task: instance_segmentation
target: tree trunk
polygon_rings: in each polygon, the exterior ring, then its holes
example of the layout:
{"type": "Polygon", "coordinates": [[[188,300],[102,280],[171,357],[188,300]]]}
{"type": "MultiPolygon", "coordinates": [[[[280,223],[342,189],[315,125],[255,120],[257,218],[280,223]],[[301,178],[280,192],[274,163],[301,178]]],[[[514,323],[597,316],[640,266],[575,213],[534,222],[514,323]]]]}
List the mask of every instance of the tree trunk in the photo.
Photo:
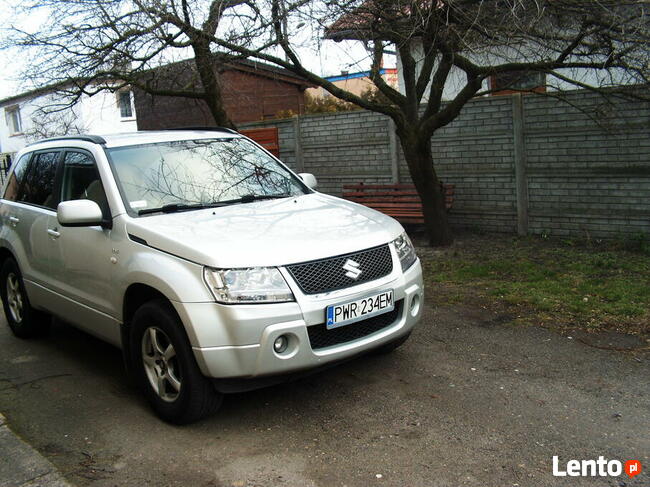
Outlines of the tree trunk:
{"type": "Polygon", "coordinates": [[[431,139],[418,134],[414,130],[409,133],[399,129],[397,131],[410,174],[418,192],[422,203],[426,232],[431,246],[447,246],[453,242],[453,236],[449,225],[447,213],[445,206],[445,194],[434,168],[431,147],[431,139]]]}
{"type": "Polygon", "coordinates": [[[217,126],[231,128],[235,129],[235,126],[227,114],[223,106],[222,92],[220,84],[215,68],[212,54],[210,50],[209,43],[203,40],[197,40],[192,45],[195,57],[195,62],[202,87],[206,95],[204,100],[206,103],[217,126]]]}

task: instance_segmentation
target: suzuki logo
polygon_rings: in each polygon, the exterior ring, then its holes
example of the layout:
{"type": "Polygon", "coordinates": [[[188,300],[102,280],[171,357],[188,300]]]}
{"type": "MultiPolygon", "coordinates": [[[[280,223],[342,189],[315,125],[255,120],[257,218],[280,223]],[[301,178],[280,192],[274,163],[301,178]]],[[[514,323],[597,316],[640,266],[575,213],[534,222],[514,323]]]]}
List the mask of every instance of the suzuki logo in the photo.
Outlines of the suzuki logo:
{"type": "Polygon", "coordinates": [[[362,272],[360,268],[360,264],[350,259],[348,259],[345,263],[342,268],[343,270],[347,271],[345,275],[352,279],[358,279],[362,272]]]}

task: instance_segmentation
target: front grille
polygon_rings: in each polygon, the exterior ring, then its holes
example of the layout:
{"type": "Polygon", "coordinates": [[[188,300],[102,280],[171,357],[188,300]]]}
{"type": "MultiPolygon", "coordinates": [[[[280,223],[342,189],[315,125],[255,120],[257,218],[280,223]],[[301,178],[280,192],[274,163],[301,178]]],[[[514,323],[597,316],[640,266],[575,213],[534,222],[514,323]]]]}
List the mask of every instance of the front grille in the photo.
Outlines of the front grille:
{"type": "Polygon", "coordinates": [[[286,267],[302,291],[306,294],[315,294],[342,289],[381,278],[391,273],[393,268],[392,258],[388,244],[374,248],[324,259],[295,264],[286,267]],[[359,264],[361,273],[356,280],[346,276],[347,271],[343,267],[349,258],[359,264]]]}
{"type": "Polygon", "coordinates": [[[324,323],[307,327],[310,342],[312,350],[316,350],[332,346],[349,342],[370,335],[394,324],[401,314],[403,300],[399,300],[392,311],[341,327],[328,330],[324,323]]]}

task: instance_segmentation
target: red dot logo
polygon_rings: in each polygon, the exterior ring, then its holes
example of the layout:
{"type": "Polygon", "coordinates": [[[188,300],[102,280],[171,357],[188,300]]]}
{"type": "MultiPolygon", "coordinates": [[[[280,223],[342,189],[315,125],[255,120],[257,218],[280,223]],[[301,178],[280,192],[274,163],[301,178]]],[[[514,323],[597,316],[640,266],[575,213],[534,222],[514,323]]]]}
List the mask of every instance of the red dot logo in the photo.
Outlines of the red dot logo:
{"type": "Polygon", "coordinates": [[[641,473],[642,469],[642,467],[640,461],[636,460],[628,460],[625,464],[625,472],[626,472],[628,476],[633,477],[641,473]]]}

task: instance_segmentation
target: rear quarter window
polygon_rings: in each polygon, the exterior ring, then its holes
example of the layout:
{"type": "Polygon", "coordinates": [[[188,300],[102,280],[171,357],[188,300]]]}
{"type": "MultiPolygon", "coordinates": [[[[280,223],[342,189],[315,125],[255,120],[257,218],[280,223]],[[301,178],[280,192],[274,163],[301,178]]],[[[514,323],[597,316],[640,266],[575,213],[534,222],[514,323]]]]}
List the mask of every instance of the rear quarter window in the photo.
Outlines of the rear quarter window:
{"type": "Polygon", "coordinates": [[[32,154],[30,153],[22,156],[15,164],[14,169],[10,174],[3,198],[9,201],[17,201],[18,199],[20,188],[24,181],[26,170],[28,166],[28,162],[32,154]]]}

